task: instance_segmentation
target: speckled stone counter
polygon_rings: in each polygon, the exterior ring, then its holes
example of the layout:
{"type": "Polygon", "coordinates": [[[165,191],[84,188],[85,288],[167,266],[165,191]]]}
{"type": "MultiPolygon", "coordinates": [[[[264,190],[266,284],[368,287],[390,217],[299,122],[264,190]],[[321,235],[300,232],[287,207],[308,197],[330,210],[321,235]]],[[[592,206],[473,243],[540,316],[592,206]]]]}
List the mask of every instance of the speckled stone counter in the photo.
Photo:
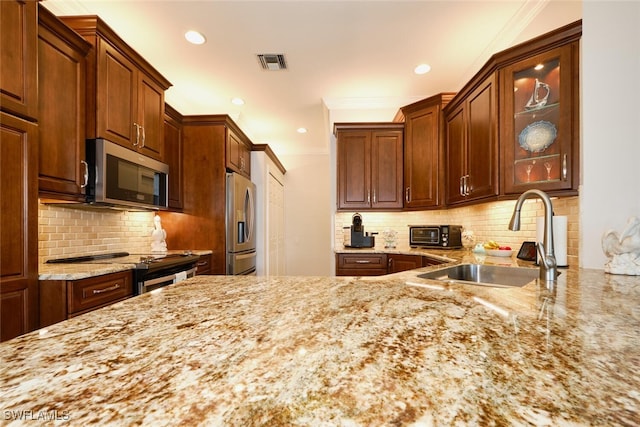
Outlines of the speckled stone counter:
{"type": "Polygon", "coordinates": [[[17,418],[59,417],[57,423],[75,425],[238,425],[378,426],[383,425],[639,425],[640,411],[640,277],[609,276],[601,271],[572,269],[563,271],[554,294],[535,281],[521,288],[492,288],[427,281],[416,276],[429,268],[382,277],[353,278],[318,277],[253,277],[201,276],[130,299],[0,344],[0,407],[4,424],[24,424],[17,418]]]}
{"type": "MultiPolygon", "coordinates": [[[[54,264],[41,263],[38,270],[39,280],[76,280],[129,270],[133,270],[136,264],[126,263],[99,263],[93,262],[90,263],[54,264]]],[[[189,251],[197,255],[204,255],[211,254],[212,250],[194,250],[189,251]]],[[[184,253],[184,250],[167,251],[167,254],[184,253]]]]}

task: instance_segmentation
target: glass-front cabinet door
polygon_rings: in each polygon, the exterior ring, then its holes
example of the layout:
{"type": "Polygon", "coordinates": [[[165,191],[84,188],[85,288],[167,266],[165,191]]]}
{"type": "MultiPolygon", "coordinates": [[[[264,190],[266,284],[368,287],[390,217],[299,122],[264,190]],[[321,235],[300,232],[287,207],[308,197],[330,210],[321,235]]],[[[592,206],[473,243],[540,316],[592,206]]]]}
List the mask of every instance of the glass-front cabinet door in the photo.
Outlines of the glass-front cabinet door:
{"type": "Polygon", "coordinates": [[[501,121],[501,140],[503,167],[502,189],[505,194],[520,193],[532,187],[547,191],[562,190],[577,190],[578,182],[578,149],[579,145],[578,122],[578,90],[577,59],[577,42],[557,48],[510,65],[501,70],[503,83],[502,100],[504,117],[501,121]]]}

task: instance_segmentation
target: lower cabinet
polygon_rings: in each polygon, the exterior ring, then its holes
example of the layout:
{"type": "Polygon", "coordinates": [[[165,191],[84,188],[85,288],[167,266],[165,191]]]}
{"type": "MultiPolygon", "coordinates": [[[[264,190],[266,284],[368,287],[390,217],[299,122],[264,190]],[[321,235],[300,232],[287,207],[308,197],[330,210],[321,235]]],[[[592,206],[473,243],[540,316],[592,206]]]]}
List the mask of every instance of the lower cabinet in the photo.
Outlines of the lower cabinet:
{"type": "Polygon", "coordinates": [[[366,253],[359,254],[353,253],[341,253],[336,255],[336,276],[374,276],[395,273],[443,263],[442,261],[427,256],[402,254],[366,253]]]}
{"type": "Polygon", "coordinates": [[[40,281],[40,327],[44,327],[117,302],[133,296],[133,274],[131,270],[77,280],[46,280],[40,281]]]}
{"type": "Polygon", "coordinates": [[[196,265],[196,275],[210,275],[211,273],[211,256],[212,255],[209,254],[205,255],[200,255],[200,259],[198,261],[196,265]]]}

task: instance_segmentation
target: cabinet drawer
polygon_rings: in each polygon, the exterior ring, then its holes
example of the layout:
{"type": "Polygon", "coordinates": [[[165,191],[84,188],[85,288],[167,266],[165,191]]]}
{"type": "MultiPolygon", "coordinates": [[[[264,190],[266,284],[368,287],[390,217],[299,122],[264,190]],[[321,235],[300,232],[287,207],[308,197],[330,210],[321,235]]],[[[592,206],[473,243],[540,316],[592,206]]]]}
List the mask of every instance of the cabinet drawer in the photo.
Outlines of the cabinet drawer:
{"type": "Polygon", "coordinates": [[[205,255],[201,255],[196,265],[197,270],[196,271],[196,275],[206,275],[210,274],[211,270],[211,256],[212,255],[209,254],[205,255]]]}
{"type": "Polygon", "coordinates": [[[72,314],[109,304],[133,295],[132,280],[132,271],[127,271],[101,276],[67,282],[68,313],[72,314]]]}
{"type": "Polygon", "coordinates": [[[336,254],[336,275],[340,276],[355,275],[359,275],[363,276],[368,275],[382,275],[387,273],[387,258],[386,254],[367,254],[336,254]]]}

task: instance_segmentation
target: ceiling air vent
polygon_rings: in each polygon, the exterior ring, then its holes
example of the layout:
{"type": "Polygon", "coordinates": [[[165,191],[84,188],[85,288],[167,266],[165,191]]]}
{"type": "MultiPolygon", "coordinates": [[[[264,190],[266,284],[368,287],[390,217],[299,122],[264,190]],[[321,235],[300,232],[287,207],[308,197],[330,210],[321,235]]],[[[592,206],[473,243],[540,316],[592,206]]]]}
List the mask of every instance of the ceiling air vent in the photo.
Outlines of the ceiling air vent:
{"type": "Polygon", "coordinates": [[[283,70],[287,69],[286,61],[283,54],[257,54],[258,58],[263,69],[266,70],[283,70]]]}

